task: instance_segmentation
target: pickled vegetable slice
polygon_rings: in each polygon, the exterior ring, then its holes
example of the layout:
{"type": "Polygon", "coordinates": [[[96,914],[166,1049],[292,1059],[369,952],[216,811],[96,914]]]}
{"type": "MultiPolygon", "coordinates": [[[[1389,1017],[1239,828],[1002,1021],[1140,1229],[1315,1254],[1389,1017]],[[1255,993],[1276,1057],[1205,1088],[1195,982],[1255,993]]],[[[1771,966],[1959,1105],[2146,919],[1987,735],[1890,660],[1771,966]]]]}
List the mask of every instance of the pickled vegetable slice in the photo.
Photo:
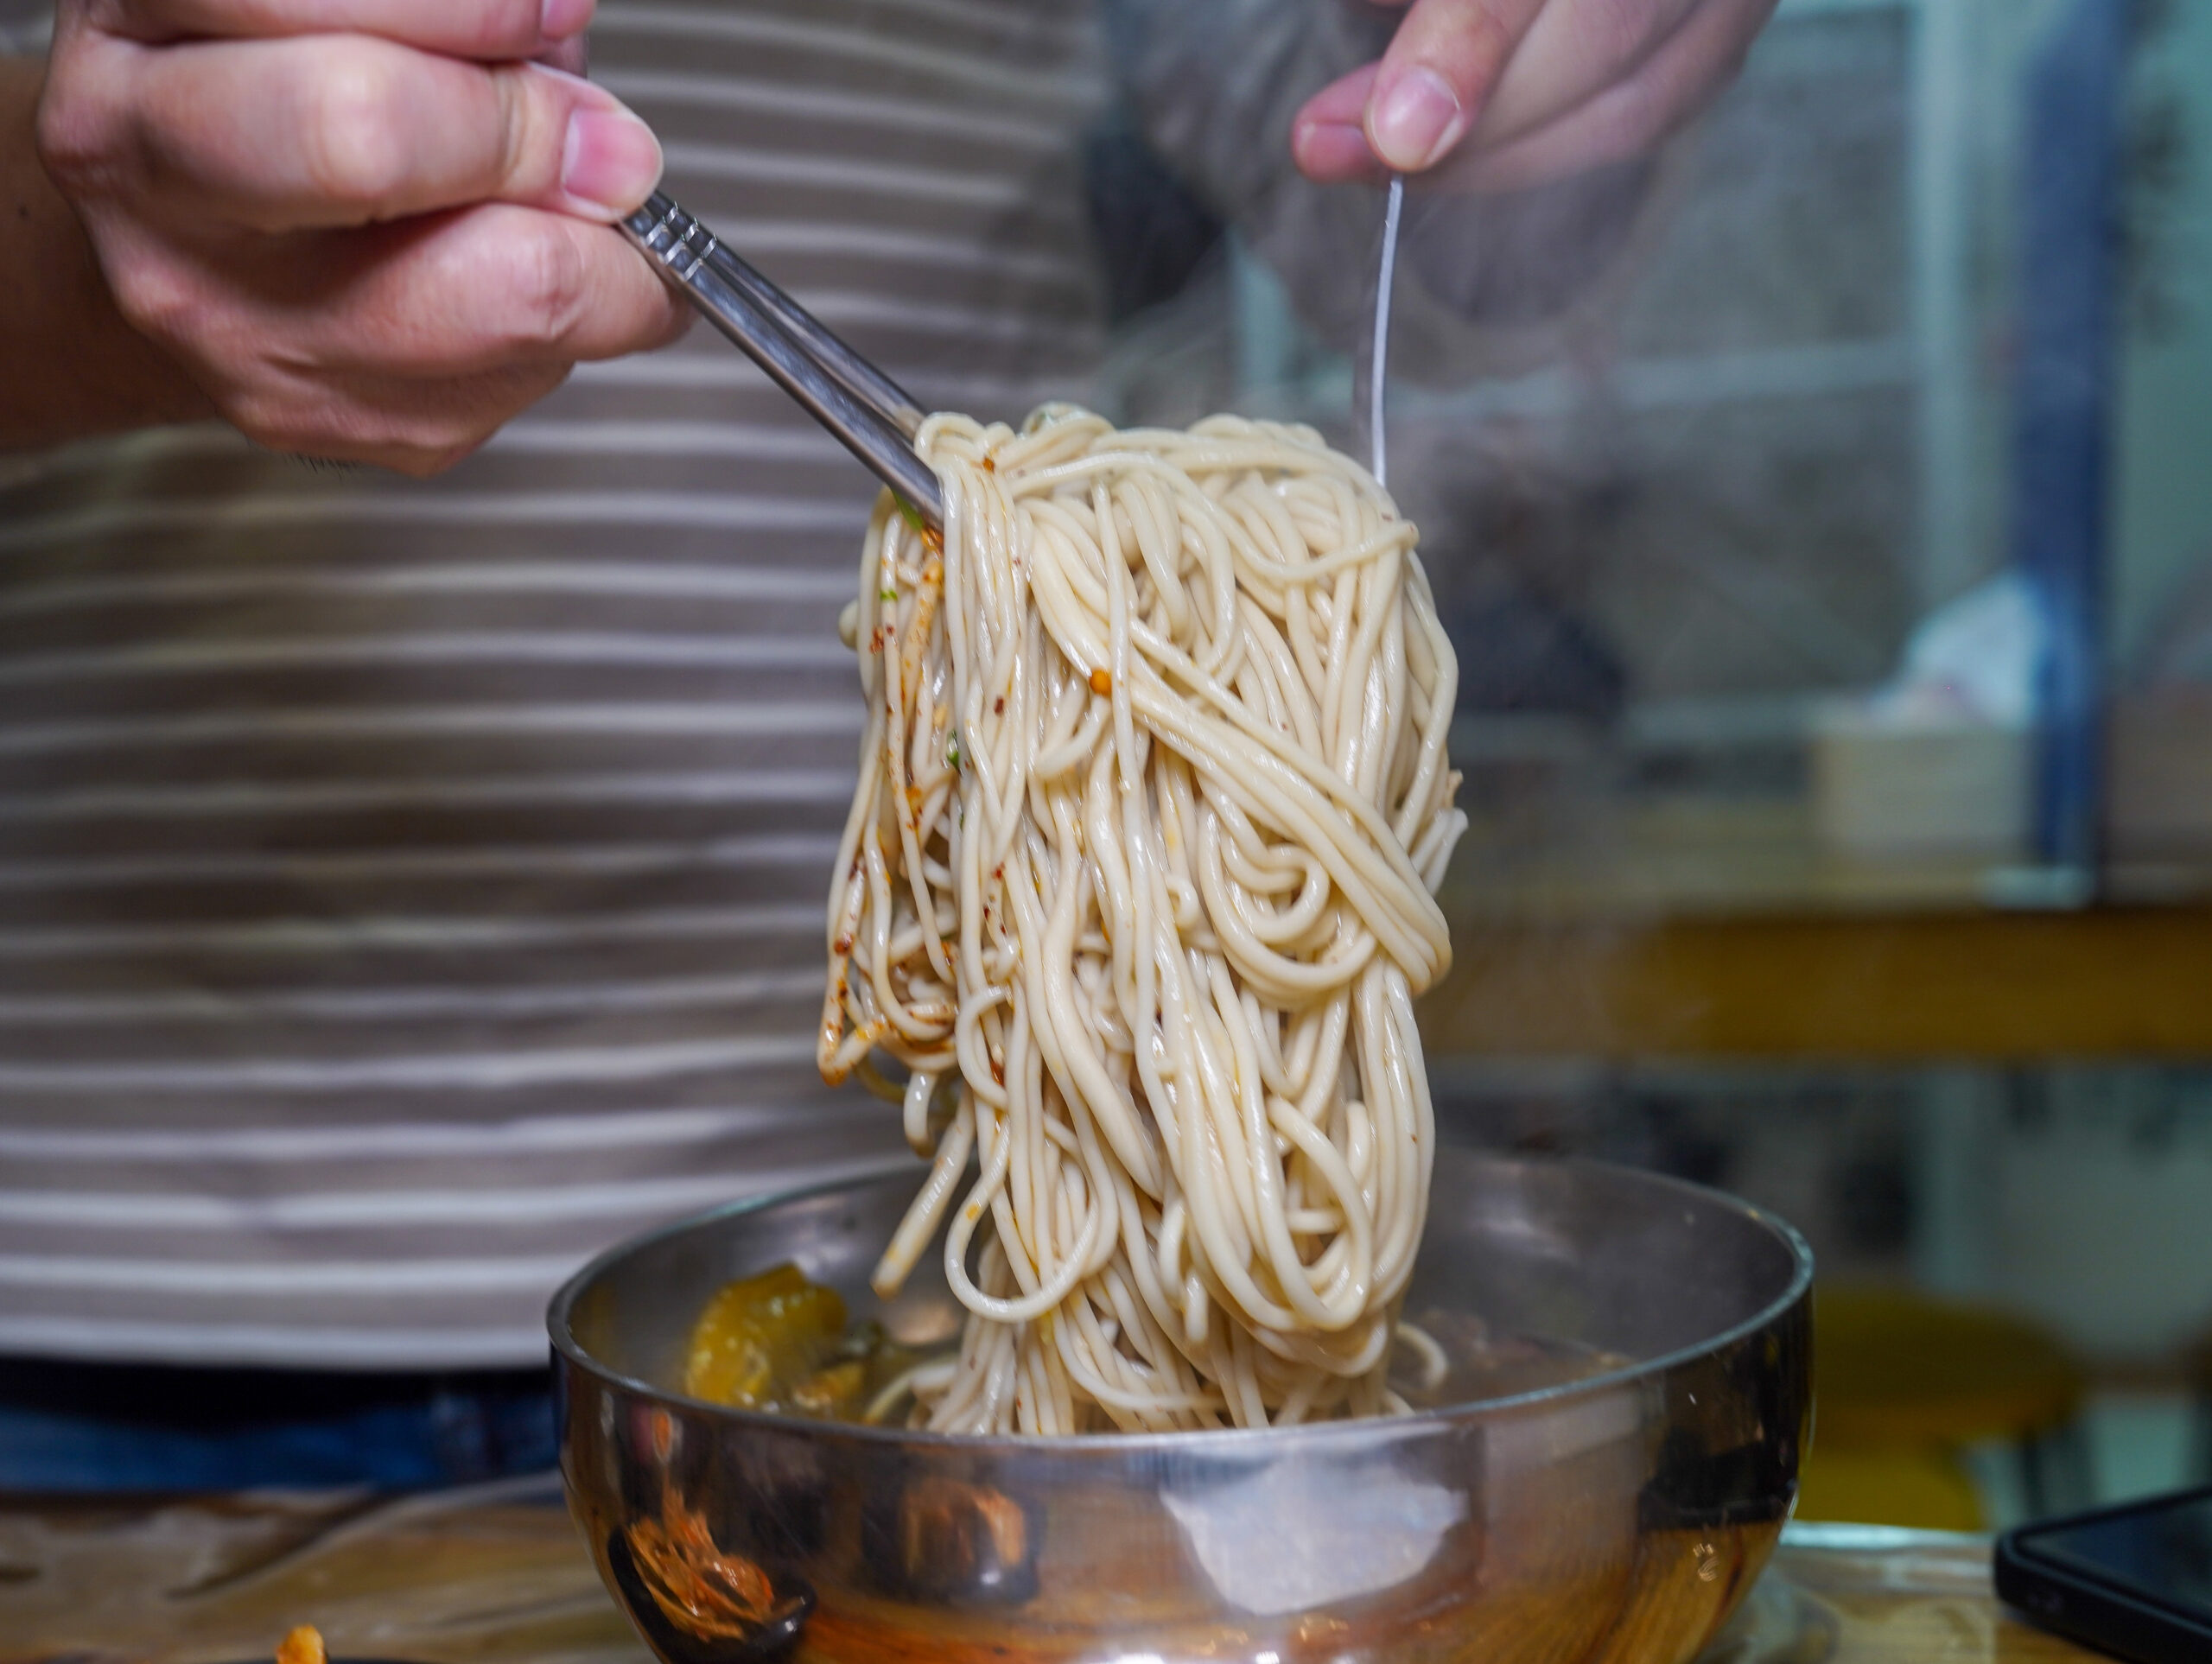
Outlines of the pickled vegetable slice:
{"type": "MultiPolygon", "coordinates": [[[[690,1395],[738,1407],[770,1411],[793,1408],[818,1415],[836,1411],[793,1402],[793,1388],[807,1386],[839,1349],[846,1324],[845,1303],[834,1290],[808,1282],[796,1266],[786,1264],[726,1286],[711,1299],[695,1325],[687,1348],[684,1389],[690,1395]]],[[[808,1395],[821,1402],[830,1394],[818,1388],[808,1395]]]]}

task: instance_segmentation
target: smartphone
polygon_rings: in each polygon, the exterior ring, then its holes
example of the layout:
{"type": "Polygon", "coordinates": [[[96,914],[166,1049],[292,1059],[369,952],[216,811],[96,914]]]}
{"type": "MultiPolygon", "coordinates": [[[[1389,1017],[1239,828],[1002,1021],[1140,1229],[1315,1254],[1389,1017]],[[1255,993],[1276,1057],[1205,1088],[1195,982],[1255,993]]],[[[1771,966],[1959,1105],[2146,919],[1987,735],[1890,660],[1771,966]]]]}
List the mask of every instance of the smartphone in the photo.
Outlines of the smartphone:
{"type": "Polygon", "coordinates": [[[2114,1657],[2145,1664],[2202,1664],[2212,1656],[2212,1486],[2024,1526],[1999,1537],[1993,1564],[1998,1597],[2042,1626],[2114,1657]]]}

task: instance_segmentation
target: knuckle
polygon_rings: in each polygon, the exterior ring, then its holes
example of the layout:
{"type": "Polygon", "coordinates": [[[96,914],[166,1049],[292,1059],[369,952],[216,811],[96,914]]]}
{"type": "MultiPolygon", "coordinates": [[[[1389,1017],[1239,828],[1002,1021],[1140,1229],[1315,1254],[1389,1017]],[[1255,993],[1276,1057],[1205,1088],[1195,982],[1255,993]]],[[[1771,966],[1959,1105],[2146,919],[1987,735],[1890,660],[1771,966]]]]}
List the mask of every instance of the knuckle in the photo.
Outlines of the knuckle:
{"type": "Polygon", "coordinates": [[[181,271],[167,261],[142,252],[136,257],[114,263],[109,275],[109,289],[118,312],[133,329],[162,345],[175,347],[187,346],[207,334],[208,308],[205,297],[181,271]]]}
{"type": "Polygon", "coordinates": [[[362,55],[347,54],[325,73],[302,133],[302,160],[312,187],[329,201],[372,211],[392,200],[405,182],[410,152],[408,137],[396,117],[391,77],[381,65],[362,55]]]}
{"type": "Polygon", "coordinates": [[[73,72],[69,59],[58,59],[48,77],[36,111],[34,139],[35,152],[43,168],[66,195],[77,196],[101,194],[111,186],[118,170],[121,149],[114,106],[88,84],[93,78],[73,72]]]}
{"type": "Polygon", "coordinates": [[[574,238],[561,225],[545,222],[531,235],[515,238],[512,285],[518,343],[531,346],[556,347],[572,338],[590,304],[588,266],[574,238]]]}

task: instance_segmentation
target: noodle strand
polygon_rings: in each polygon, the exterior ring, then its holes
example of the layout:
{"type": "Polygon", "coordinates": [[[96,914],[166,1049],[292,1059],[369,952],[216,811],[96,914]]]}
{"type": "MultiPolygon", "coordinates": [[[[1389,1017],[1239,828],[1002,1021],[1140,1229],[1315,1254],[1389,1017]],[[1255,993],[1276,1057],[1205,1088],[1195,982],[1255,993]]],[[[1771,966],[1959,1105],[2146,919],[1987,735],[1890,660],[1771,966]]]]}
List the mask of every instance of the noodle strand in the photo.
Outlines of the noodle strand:
{"type": "Polygon", "coordinates": [[[1386,1379],[1402,1299],[1425,1220],[1434,1131],[1412,1000],[1449,965],[1448,937],[1433,893],[1464,823],[1444,753],[1457,672],[1406,522],[1376,481],[1309,429],[1219,416],[1187,431],[1129,431],[1061,406],[1014,430],[938,415],[916,440],[945,487],[942,539],[878,509],[849,625],[869,706],[862,769],[828,905],[830,976],[818,1048],[824,1077],[842,1080],[879,1048],[908,1066],[901,1118],[931,1171],[876,1271],[878,1292],[895,1292],[942,1223],[948,1284],[969,1312],[957,1357],[905,1376],[918,1424],[944,1431],[1052,1433],[1283,1424],[1402,1407],[1386,1379]]]}

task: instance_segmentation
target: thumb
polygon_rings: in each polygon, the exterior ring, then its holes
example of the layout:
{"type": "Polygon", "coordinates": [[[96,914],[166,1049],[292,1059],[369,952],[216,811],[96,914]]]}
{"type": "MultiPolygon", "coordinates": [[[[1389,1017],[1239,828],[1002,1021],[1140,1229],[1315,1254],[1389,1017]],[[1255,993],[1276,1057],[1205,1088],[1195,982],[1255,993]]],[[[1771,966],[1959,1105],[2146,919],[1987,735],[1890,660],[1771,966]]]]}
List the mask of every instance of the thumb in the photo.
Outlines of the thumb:
{"type": "Polygon", "coordinates": [[[1414,0],[1381,61],[1367,99],[1363,123],[1368,143],[1384,164],[1401,172],[1420,172],[1445,159],[1469,131],[1545,0],[1414,0]]]}

